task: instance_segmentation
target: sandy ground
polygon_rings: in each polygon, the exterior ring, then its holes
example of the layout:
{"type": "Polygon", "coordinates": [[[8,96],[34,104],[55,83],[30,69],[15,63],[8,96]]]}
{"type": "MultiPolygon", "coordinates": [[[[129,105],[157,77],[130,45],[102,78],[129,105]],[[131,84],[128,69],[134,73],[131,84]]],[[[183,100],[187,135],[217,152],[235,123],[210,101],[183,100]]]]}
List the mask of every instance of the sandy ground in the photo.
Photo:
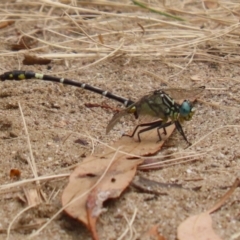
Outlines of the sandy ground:
{"type": "MultiPolygon", "coordinates": [[[[141,32],[134,32],[134,28],[143,31],[137,24],[137,20],[119,18],[119,22],[109,15],[96,19],[93,13],[79,25],[92,36],[96,33],[106,33],[105,29],[119,32],[111,38],[111,42],[103,42],[110,45],[114,42],[117,48],[120,38],[125,38],[124,46],[132,47],[128,52],[115,54],[95,64],[94,62],[106,55],[103,50],[98,50],[96,44],[85,38],[84,42],[73,41],[75,36],[79,40],[84,34],[76,30],[73,22],[67,18],[45,22],[48,17],[60,17],[64,10],[53,6],[36,4],[32,1],[15,4],[7,2],[1,4],[2,20],[13,19],[15,23],[1,30],[1,73],[15,69],[32,70],[51,75],[70,78],[96,86],[135,100],[152,90],[160,88],[165,85],[184,88],[205,85],[207,89],[196,104],[197,111],[191,122],[186,122],[183,127],[187,136],[194,146],[186,149],[186,144],[177,131],[172,135],[159,155],[187,152],[201,155],[193,162],[171,166],[155,171],[137,173],[141,176],[164,183],[180,183],[187,187],[202,187],[198,191],[173,188],[161,190],[165,195],[154,196],[154,194],[142,193],[133,188],[128,188],[120,198],[105,205],[107,212],[101,215],[98,224],[100,239],[117,239],[128,226],[125,217],[130,220],[136,208],[137,213],[132,226],[135,233],[133,238],[126,234],[125,239],[135,239],[155,224],[159,225],[158,231],[169,240],[176,239],[177,226],[188,217],[208,209],[227,191],[239,174],[240,165],[239,132],[240,67],[239,28],[229,36],[219,34],[215,40],[207,39],[185,47],[184,51],[197,54],[186,56],[181,54],[181,45],[188,44],[187,37],[189,33],[189,42],[198,37],[183,25],[210,30],[205,34],[230,27],[237,23],[237,17],[229,16],[228,24],[206,18],[202,19],[188,15],[182,17],[192,19],[191,24],[168,20],[181,26],[169,25],[169,33],[174,39],[161,39],[161,30],[166,32],[168,25],[159,24],[148,29],[143,36],[141,32]],[[17,42],[22,34],[29,34],[44,27],[54,31],[48,37],[48,32],[41,31],[31,36],[45,41],[37,41],[33,52],[41,54],[63,53],[68,54],[81,54],[83,49],[85,56],[73,58],[49,57],[54,60],[48,66],[42,65],[26,66],[22,64],[23,55],[30,50],[23,50],[16,52],[9,50],[9,44],[17,42]],[[164,45],[173,44],[175,40],[179,46],[179,56],[172,47],[165,55],[161,54],[164,45]],[[144,45],[152,35],[160,37],[154,38],[150,45],[144,45]],[[203,50],[211,55],[205,56],[197,53],[203,50]],[[105,24],[93,27],[97,20],[105,24]],[[138,55],[134,55],[135,43],[138,55]],[[151,76],[146,71],[153,73],[158,77],[151,76]],[[39,13],[39,19],[32,16],[39,13]],[[129,28],[129,35],[123,32],[129,28]],[[147,52],[148,48],[153,50],[152,53],[147,52]],[[73,39],[65,38],[60,33],[73,39]],[[59,44],[61,48],[54,45],[59,44]]],[[[120,138],[122,127],[118,126],[106,136],[105,129],[114,112],[100,108],[86,108],[85,103],[106,103],[111,106],[121,108],[120,104],[91,92],[76,88],[48,82],[34,80],[18,82],[5,81],[0,83],[0,137],[1,155],[0,188],[1,192],[0,207],[0,239],[6,239],[9,223],[28,205],[24,201],[27,189],[35,188],[35,183],[21,184],[11,187],[11,183],[17,183],[34,177],[27,160],[30,155],[19,106],[19,102],[24,115],[39,176],[50,176],[71,173],[75,165],[94,152],[100,151],[104,147],[98,142],[93,143],[87,136],[89,135],[105,143],[111,143],[120,138]],[[21,179],[17,181],[9,178],[9,173],[12,168],[21,170],[21,179]],[[79,139],[84,140],[84,144],[79,143],[79,139]]],[[[41,188],[47,200],[36,207],[21,214],[13,224],[9,239],[24,239],[41,226],[40,222],[49,219],[61,206],[61,194],[68,181],[68,177],[50,179],[41,182],[41,188]]],[[[240,230],[239,189],[233,195],[221,209],[212,215],[214,228],[222,239],[228,239],[240,230]]],[[[91,239],[90,234],[84,226],[61,213],[34,239],[91,239]]],[[[110,4],[84,4],[79,6],[83,8],[117,14],[125,13],[132,16],[136,15],[167,21],[165,17],[139,9],[121,7],[130,2],[125,1],[122,6],[115,7],[110,4]]],[[[189,12],[197,10],[207,13],[216,11],[215,18],[228,19],[225,15],[221,16],[224,2],[216,9],[202,9],[202,5],[178,2],[183,9],[189,12]]],[[[139,20],[142,26],[154,24],[149,20],[139,20]]],[[[65,14],[73,15],[78,13],[65,8],[65,14]]],[[[158,1],[152,1],[153,6],[162,6],[158,1]]],[[[234,15],[234,0],[229,7],[234,15]]],[[[125,124],[134,127],[134,119],[125,124]]]]}

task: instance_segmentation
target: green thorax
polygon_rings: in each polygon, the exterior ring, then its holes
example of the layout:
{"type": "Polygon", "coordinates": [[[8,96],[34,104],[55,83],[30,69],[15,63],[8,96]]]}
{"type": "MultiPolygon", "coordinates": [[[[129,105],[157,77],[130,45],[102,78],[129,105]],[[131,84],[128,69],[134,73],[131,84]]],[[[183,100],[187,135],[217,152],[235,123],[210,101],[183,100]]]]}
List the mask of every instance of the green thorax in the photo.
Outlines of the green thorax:
{"type": "Polygon", "coordinates": [[[176,121],[178,119],[179,115],[179,109],[180,105],[176,103],[175,102],[170,96],[163,91],[161,90],[157,90],[150,94],[145,96],[139,101],[131,106],[127,112],[132,113],[137,112],[138,115],[146,115],[151,116],[156,118],[160,118],[164,121],[166,121],[170,118],[172,121],[176,121]]]}

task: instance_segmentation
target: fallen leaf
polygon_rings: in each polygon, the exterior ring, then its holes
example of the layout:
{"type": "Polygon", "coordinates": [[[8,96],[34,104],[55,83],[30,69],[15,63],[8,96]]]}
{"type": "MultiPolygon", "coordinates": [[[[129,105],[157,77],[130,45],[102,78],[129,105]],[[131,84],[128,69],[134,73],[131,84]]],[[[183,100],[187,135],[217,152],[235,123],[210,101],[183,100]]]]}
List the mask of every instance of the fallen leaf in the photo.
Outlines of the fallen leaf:
{"type": "Polygon", "coordinates": [[[210,209],[207,211],[190,217],[180,224],[177,231],[177,235],[179,240],[221,240],[221,239],[214,231],[212,227],[212,219],[210,215],[210,213],[211,213],[219,209],[230,197],[233,193],[236,188],[239,187],[240,183],[240,179],[236,179],[233,185],[229,191],[210,209]]]}
{"type": "Polygon", "coordinates": [[[183,188],[181,184],[171,183],[163,183],[152,180],[144,177],[138,176],[136,176],[132,182],[132,186],[143,192],[159,195],[169,195],[165,192],[163,192],[163,189],[176,188],[182,189],[183,188]]]}
{"type": "Polygon", "coordinates": [[[103,202],[111,198],[118,198],[123,191],[131,182],[136,173],[137,165],[141,163],[141,160],[123,160],[119,159],[119,160],[113,162],[113,163],[106,174],[102,180],[93,191],[92,191],[87,200],[87,212],[89,224],[95,240],[97,239],[96,226],[97,217],[103,212],[102,206],[103,202]]]}
{"type": "Polygon", "coordinates": [[[167,188],[168,190],[171,188],[179,189],[183,189],[193,191],[198,191],[201,187],[202,186],[197,186],[192,188],[186,187],[185,188],[182,184],[172,183],[165,183],[156,181],[143,177],[139,176],[135,176],[135,177],[130,185],[134,187],[137,189],[142,192],[147,193],[158,195],[168,195],[168,193],[162,191],[167,188]]]}
{"type": "Polygon", "coordinates": [[[179,240],[220,240],[222,239],[218,236],[216,234],[212,228],[212,219],[208,212],[205,212],[198,215],[195,215],[190,217],[182,223],[179,225],[178,230],[177,236],[179,240]]]}
{"type": "Polygon", "coordinates": [[[111,158],[92,158],[85,161],[75,169],[75,171],[71,174],[68,186],[66,187],[62,196],[62,203],[64,207],[71,202],[73,202],[65,208],[65,212],[72,217],[84,223],[89,228],[92,233],[93,239],[98,239],[96,231],[96,225],[97,217],[102,213],[102,204],[106,199],[119,197],[122,192],[129,184],[136,173],[137,165],[143,161],[141,160],[129,160],[123,159],[123,155],[121,153],[120,157],[117,156],[108,169],[111,158]],[[108,168],[107,172],[104,171],[108,168]]]}

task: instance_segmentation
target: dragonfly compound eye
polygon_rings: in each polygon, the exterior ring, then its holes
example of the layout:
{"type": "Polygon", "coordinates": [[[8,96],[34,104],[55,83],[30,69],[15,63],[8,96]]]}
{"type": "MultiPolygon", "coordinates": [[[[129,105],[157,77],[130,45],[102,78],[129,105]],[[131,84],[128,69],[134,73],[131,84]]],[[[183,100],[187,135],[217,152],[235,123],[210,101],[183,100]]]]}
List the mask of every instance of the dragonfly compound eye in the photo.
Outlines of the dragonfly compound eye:
{"type": "Polygon", "coordinates": [[[180,112],[180,116],[185,118],[186,117],[187,119],[192,110],[192,107],[189,101],[185,100],[180,107],[179,112],[180,112]]]}

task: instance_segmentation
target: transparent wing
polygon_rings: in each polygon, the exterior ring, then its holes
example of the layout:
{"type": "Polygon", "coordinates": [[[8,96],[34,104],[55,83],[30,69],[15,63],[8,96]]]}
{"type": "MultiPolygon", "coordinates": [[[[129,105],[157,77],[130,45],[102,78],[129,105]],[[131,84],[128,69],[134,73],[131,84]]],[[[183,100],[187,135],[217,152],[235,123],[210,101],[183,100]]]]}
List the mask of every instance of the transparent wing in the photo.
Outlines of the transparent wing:
{"type": "Polygon", "coordinates": [[[110,133],[108,132],[119,122],[121,118],[127,115],[132,114],[136,112],[139,117],[143,122],[143,116],[147,116],[149,120],[155,120],[156,118],[166,120],[167,118],[167,114],[168,110],[166,106],[163,104],[161,94],[152,93],[143,97],[138,101],[127,108],[114,115],[107,126],[106,131],[106,133],[110,133]],[[134,111],[131,110],[134,109],[134,111]]]}
{"type": "Polygon", "coordinates": [[[119,122],[122,117],[124,117],[124,116],[129,114],[128,109],[129,108],[125,109],[115,114],[110,121],[107,126],[106,131],[107,134],[111,131],[114,126],[119,122]]]}
{"type": "Polygon", "coordinates": [[[199,94],[204,91],[205,87],[206,86],[199,86],[201,87],[196,87],[189,89],[176,88],[162,89],[165,92],[172,98],[176,100],[185,99],[189,100],[191,98],[199,94]]]}

